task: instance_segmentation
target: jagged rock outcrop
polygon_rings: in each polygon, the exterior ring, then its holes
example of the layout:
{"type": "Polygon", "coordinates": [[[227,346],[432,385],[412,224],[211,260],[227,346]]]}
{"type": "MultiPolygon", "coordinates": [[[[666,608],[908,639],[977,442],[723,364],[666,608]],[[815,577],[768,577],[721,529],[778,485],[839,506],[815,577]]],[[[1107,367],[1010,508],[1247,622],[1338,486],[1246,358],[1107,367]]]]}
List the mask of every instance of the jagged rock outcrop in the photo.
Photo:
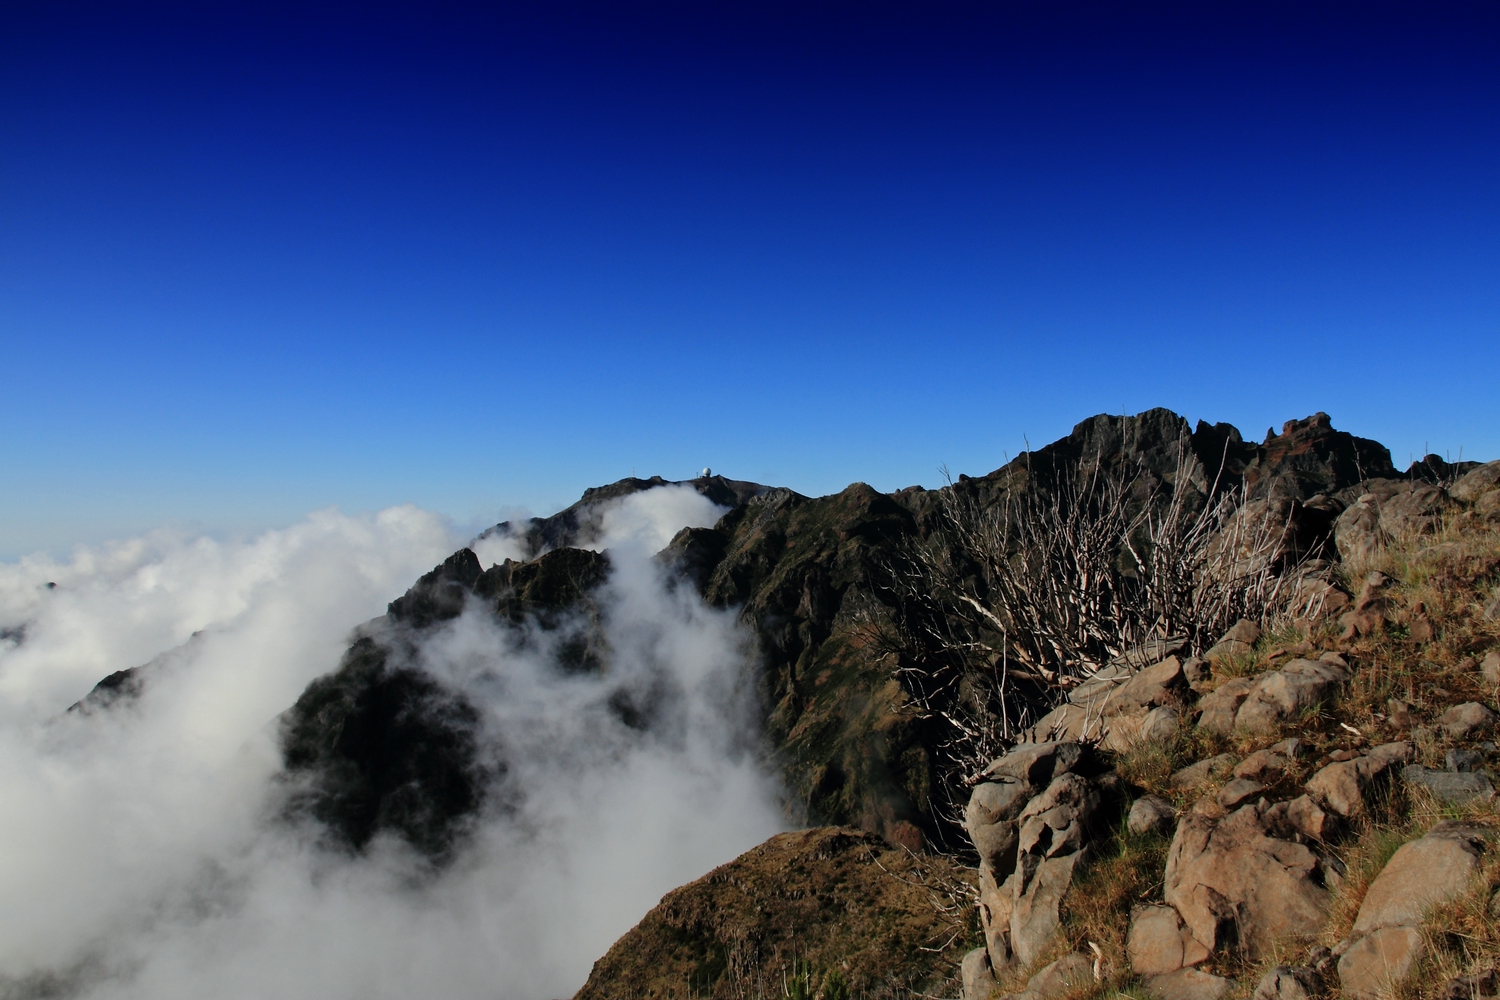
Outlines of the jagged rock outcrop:
{"type": "Polygon", "coordinates": [[[118,702],[130,702],[139,697],[146,685],[141,667],[132,667],[112,673],[100,680],[86,696],[70,706],[66,711],[86,714],[98,710],[110,708],[118,702]]]}
{"type": "Polygon", "coordinates": [[[309,816],[321,822],[334,843],[360,851],[380,832],[399,836],[433,861],[445,861],[487,799],[492,799],[505,770],[502,763],[486,761],[480,752],[477,709],[461,695],[400,658],[401,643],[370,634],[354,642],[339,670],[313,682],[281,720],[283,758],[293,789],[287,809],[290,816],[309,816]]]}
{"type": "Polygon", "coordinates": [[[1010,754],[992,761],[978,776],[965,815],[965,827],[981,858],[979,907],[990,967],[1000,970],[1013,964],[1030,965],[1047,948],[1060,925],[1062,903],[1080,863],[1086,858],[1103,795],[1095,779],[1101,764],[1086,745],[1070,741],[1020,745],[1010,754]]]}
{"type": "Polygon", "coordinates": [[[612,503],[636,493],[664,486],[688,486],[721,507],[734,508],[769,489],[761,484],[711,475],[684,482],[673,482],[656,475],[645,479],[630,477],[608,485],[586,489],[578,502],[546,518],[533,517],[523,523],[503,522],[481,534],[478,539],[501,535],[520,541],[527,561],[553,549],[587,547],[597,542],[602,533],[604,513],[612,503]]]}
{"type": "MultiPolygon", "coordinates": [[[[895,609],[885,589],[891,555],[932,525],[935,494],[915,487],[886,496],[861,483],[822,499],[715,476],[684,483],[730,510],[714,527],[684,530],[661,556],[714,605],[737,608],[758,639],[766,737],[788,785],[797,816],[812,821],[850,823],[918,846],[947,837],[938,815],[941,773],[934,749],[947,738],[942,727],[915,705],[894,672],[899,663],[872,636],[872,627],[894,621],[895,609]]],[[[1343,501],[1332,500],[1365,478],[1398,478],[1383,447],[1332,429],[1325,414],[1291,422],[1260,445],[1245,442],[1233,427],[1200,423],[1195,429],[1171,411],[1157,409],[1129,417],[1100,416],[1081,422],[1068,436],[980,478],[961,477],[955,487],[983,504],[1026,489],[1040,488],[1087,456],[1097,456],[1106,467],[1129,466],[1165,482],[1175,477],[1183,444],[1197,461],[1195,488],[1204,493],[1245,484],[1252,496],[1288,511],[1293,550],[1304,552],[1328,535],[1343,501]]],[[[608,657],[590,595],[608,572],[607,558],[580,547],[598,539],[607,505],[636,492],[668,484],[663,479],[631,479],[587,491],[577,504],[551,517],[492,528],[520,542],[529,559],[482,570],[472,553],[458,552],[392,604],[388,620],[417,631],[439,625],[477,599],[501,618],[569,630],[569,641],[557,643],[568,669],[597,669],[608,657]]],[[[1190,685],[1202,679],[1196,660],[1183,659],[1183,675],[1112,715],[1111,744],[1168,734],[1181,720],[1190,685]]],[[[1042,703],[1048,692],[1017,683],[1012,696],[1042,703]]]]}

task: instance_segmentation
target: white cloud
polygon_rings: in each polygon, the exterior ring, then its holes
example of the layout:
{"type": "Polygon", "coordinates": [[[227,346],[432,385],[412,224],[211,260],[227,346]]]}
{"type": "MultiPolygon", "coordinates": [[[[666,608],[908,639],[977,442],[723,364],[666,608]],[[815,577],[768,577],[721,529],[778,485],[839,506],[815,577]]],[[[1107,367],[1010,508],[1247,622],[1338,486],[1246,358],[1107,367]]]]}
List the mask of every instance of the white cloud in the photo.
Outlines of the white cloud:
{"type": "Polygon", "coordinates": [[[422,664],[478,704],[519,796],[515,813],[491,812],[452,866],[436,878],[415,878],[413,860],[398,843],[379,843],[354,860],[322,851],[273,816],[278,759],[272,721],[312,678],[335,666],[351,627],[375,614],[454,547],[441,519],[407,507],[360,519],[322,512],[289,529],[236,544],[161,536],[76,553],[66,564],[34,559],[0,566],[0,626],[27,622],[24,642],[0,644],[0,995],[30,977],[76,973],[77,995],[91,997],[447,997],[554,998],[578,989],[595,959],[666,891],[731,858],[781,828],[775,788],[746,748],[752,742],[745,637],[731,614],[705,608],[688,588],[666,588],[648,554],[688,523],[712,523],[720,511],[691,491],[655,490],[628,498],[604,518],[616,570],[604,593],[613,657],[606,675],[561,675],[545,661],[546,635],[524,645],[477,606],[433,633],[421,650],[422,664]],[[62,712],[104,674],[147,661],[168,650],[138,703],[85,717],[62,712]],[[658,722],[644,734],[620,724],[607,702],[622,687],[657,707],[658,722]]]}

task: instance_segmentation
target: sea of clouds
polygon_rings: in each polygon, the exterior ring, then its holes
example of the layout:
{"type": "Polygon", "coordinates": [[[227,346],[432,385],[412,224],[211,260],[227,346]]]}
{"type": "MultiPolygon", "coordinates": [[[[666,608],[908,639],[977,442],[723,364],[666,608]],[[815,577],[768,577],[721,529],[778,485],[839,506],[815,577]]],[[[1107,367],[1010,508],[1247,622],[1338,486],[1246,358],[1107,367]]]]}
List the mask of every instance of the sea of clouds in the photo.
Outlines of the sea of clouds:
{"type": "MultiPolygon", "coordinates": [[[[705,607],[689,587],[673,587],[652,556],[683,526],[712,524],[723,511],[690,489],[667,486],[628,497],[607,511],[595,547],[610,551],[615,571],[602,593],[611,658],[605,675],[562,673],[551,664],[545,639],[501,627],[478,605],[431,633],[420,649],[421,664],[480,708],[487,745],[504,761],[505,809],[489,809],[452,864],[435,874],[399,842],[379,839],[358,857],[320,847],[316,831],[284,820],[276,719],[313,679],[335,668],[352,631],[460,544],[442,517],[407,506],[360,518],[322,511],[293,526],[236,543],[164,534],[74,552],[71,559],[28,558],[0,569],[0,997],[291,998],[477,997],[546,1000],[576,992],[595,960],[669,889],[692,880],[783,828],[777,787],[757,758],[749,669],[752,644],[731,613],[705,607]],[[68,711],[102,676],[149,662],[143,696],[103,711],[68,711]],[[607,704],[622,689],[649,696],[655,720],[645,732],[623,725],[607,704]]],[[[519,553],[492,535],[478,551],[485,565],[519,553]]]]}

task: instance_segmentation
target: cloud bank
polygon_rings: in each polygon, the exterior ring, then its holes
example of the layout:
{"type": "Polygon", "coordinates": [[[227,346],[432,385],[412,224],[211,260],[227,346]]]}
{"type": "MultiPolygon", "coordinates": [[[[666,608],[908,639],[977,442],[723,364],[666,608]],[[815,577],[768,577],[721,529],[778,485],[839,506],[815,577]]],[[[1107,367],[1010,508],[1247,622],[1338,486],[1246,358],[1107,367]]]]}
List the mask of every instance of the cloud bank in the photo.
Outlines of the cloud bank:
{"type": "Polygon", "coordinates": [[[379,839],[357,857],[319,847],[317,831],[282,820],[276,718],[313,678],[335,667],[350,632],[456,546],[441,518],[409,507],[358,519],[327,512],[240,544],[161,536],[75,553],[71,561],[24,560],[0,570],[0,841],[0,997],[474,997],[548,1000],[575,992],[594,961],[666,891],[724,862],[783,827],[776,790],[754,755],[747,639],[730,614],[704,607],[690,588],[671,588],[651,556],[682,526],[713,523],[722,511],[690,489],[660,488],[626,498],[606,512],[596,547],[609,549],[615,570],[602,595],[611,657],[604,675],[561,673],[549,659],[546,635],[503,628],[478,605],[432,632],[419,650],[421,665],[481,708],[486,744],[505,761],[506,809],[490,809],[452,865],[434,875],[400,842],[379,839]],[[89,713],[65,711],[103,675],[145,663],[141,698],[89,713]],[[609,704],[622,690],[652,709],[650,726],[626,726],[609,704]]]}

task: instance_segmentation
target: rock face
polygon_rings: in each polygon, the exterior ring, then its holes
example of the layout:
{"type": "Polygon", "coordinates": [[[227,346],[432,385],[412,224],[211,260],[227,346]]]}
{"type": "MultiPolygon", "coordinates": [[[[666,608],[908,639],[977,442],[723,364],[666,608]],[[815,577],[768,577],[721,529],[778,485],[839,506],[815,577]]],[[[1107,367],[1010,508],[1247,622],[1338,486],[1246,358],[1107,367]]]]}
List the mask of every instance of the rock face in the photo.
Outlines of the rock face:
{"type": "Polygon", "coordinates": [[[1029,966],[1046,948],[1060,925],[1060,909],[1079,863],[1085,858],[1091,836],[1091,823],[1100,805],[1100,790],[1091,776],[1098,768],[1087,748],[1076,742],[1025,744],[986,767],[971,793],[965,816],[966,829],[980,857],[980,915],[991,965],[999,970],[1015,962],[1029,966]]]}
{"type": "Polygon", "coordinates": [[[1465,891],[1479,870],[1485,845],[1484,831],[1456,823],[1440,823],[1421,838],[1401,846],[1367,890],[1353,926],[1354,941],[1338,961],[1338,973],[1344,993],[1355,1000],[1376,1000],[1407,976],[1423,954],[1424,942],[1419,928],[1428,909],[1452,900],[1465,891]]]}
{"type": "Polygon", "coordinates": [[[1190,813],[1180,821],[1167,858],[1164,892],[1166,902],[1177,910],[1196,942],[1209,953],[1234,940],[1254,958],[1267,953],[1279,942],[1312,940],[1321,928],[1330,904],[1330,895],[1322,883],[1322,864],[1306,846],[1271,836],[1262,803],[1245,805],[1220,820],[1190,813]]]}

